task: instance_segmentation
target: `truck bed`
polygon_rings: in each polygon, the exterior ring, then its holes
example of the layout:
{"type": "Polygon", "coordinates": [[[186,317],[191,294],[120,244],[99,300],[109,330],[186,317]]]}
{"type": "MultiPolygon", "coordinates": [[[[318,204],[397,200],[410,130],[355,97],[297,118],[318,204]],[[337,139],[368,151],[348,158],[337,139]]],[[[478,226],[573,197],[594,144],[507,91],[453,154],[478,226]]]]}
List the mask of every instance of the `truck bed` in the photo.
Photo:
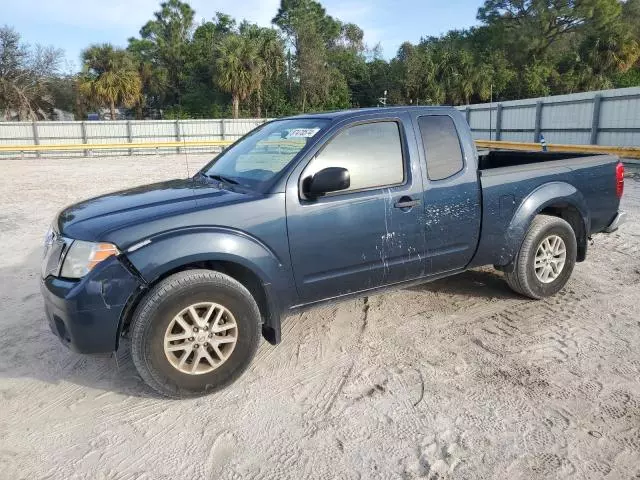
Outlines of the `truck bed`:
{"type": "Polygon", "coordinates": [[[479,156],[479,161],[478,170],[486,170],[505,167],[525,165],[529,164],[582,158],[595,156],[590,153],[560,152],[535,152],[513,151],[491,151],[486,154],[479,156]]]}
{"type": "MultiPolygon", "coordinates": [[[[615,172],[618,158],[611,155],[598,155],[577,153],[493,151],[478,158],[479,168],[478,172],[482,191],[482,235],[472,266],[493,263],[499,265],[511,258],[513,252],[504,250],[505,240],[511,221],[528,196],[535,195],[538,188],[552,183],[558,187],[571,190],[579,202],[583,202],[590,215],[590,223],[588,235],[602,231],[612,221],[617,209],[619,201],[616,196],[615,172]]],[[[549,205],[549,209],[563,205],[549,205]]]]}

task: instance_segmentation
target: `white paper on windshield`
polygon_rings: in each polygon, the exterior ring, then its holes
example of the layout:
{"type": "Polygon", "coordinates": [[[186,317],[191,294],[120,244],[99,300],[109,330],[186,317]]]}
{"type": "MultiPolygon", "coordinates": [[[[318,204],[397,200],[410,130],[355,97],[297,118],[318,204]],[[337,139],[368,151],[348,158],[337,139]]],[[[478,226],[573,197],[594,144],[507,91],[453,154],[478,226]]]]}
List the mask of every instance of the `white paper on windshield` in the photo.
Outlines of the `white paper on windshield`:
{"type": "Polygon", "coordinates": [[[321,129],[317,128],[298,128],[292,130],[288,133],[287,138],[311,138],[321,129]]]}

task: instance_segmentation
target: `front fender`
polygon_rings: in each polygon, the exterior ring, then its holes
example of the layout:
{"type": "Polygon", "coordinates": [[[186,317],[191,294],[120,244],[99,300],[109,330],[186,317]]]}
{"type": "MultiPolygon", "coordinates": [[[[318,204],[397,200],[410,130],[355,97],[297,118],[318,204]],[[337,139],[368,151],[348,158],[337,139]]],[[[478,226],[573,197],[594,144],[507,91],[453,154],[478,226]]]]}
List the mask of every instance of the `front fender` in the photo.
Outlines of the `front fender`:
{"type": "Polygon", "coordinates": [[[272,307],[276,308],[278,316],[289,305],[294,303],[295,299],[289,297],[295,290],[293,277],[287,262],[281,261],[274,251],[254,237],[242,231],[221,227],[194,227],[161,234],[139,243],[140,247],[132,246],[126,253],[129,260],[148,284],[153,283],[166,274],[183,266],[201,262],[222,261],[235,263],[250,270],[259,277],[269,296],[269,301],[272,307]]]}
{"type": "Polygon", "coordinates": [[[243,232],[233,229],[217,227],[205,228],[184,229],[168,232],[148,239],[149,243],[137,249],[135,244],[127,252],[127,256],[146,281],[151,283],[164,274],[182,265],[203,261],[215,260],[236,262],[252,270],[264,281],[269,282],[286,271],[285,266],[271,249],[257,239],[243,232]]]}
{"type": "Polygon", "coordinates": [[[551,182],[538,187],[522,200],[511,221],[505,235],[505,248],[501,253],[498,265],[507,265],[513,261],[523,242],[527,231],[535,216],[548,207],[558,205],[567,205],[575,208],[580,214],[585,232],[590,232],[590,219],[588,206],[582,194],[572,185],[565,182],[551,182]]]}

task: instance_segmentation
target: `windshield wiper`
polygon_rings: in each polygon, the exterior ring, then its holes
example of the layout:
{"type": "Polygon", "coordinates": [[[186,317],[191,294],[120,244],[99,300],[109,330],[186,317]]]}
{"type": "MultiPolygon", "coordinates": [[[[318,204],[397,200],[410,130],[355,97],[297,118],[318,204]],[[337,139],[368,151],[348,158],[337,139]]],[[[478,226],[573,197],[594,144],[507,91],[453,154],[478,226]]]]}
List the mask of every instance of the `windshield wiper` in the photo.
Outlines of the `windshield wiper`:
{"type": "Polygon", "coordinates": [[[233,185],[239,185],[239,182],[231,178],[222,176],[220,175],[210,175],[206,174],[204,175],[215,180],[221,181],[221,182],[233,185]]]}

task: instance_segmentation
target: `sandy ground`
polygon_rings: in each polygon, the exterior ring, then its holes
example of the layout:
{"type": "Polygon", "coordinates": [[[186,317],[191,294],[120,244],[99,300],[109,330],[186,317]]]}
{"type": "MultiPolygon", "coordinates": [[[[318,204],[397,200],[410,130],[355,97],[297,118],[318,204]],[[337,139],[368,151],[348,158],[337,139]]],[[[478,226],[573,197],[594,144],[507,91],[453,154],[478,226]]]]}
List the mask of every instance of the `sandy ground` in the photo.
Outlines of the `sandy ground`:
{"type": "MultiPolygon", "coordinates": [[[[42,237],[55,212],[67,204],[99,193],[185,174],[185,156],[90,159],[1,161],[0,173],[0,479],[197,479],[404,478],[640,478],[640,183],[628,178],[624,203],[631,220],[615,235],[597,236],[586,263],[579,264],[567,288],[556,297],[536,303],[511,293],[496,272],[486,268],[419,287],[352,301],[289,318],[284,324],[283,343],[275,348],[264,342],[250,370],[235,384],[219,394],[195,400],[173,401],[155,397],[137,376],[126,345],[114,356],[80,356],[65,349],[46,327],[37,277],[42,237]]],[[[190,155],[191,172],[208,157],[190,155]]]]}

